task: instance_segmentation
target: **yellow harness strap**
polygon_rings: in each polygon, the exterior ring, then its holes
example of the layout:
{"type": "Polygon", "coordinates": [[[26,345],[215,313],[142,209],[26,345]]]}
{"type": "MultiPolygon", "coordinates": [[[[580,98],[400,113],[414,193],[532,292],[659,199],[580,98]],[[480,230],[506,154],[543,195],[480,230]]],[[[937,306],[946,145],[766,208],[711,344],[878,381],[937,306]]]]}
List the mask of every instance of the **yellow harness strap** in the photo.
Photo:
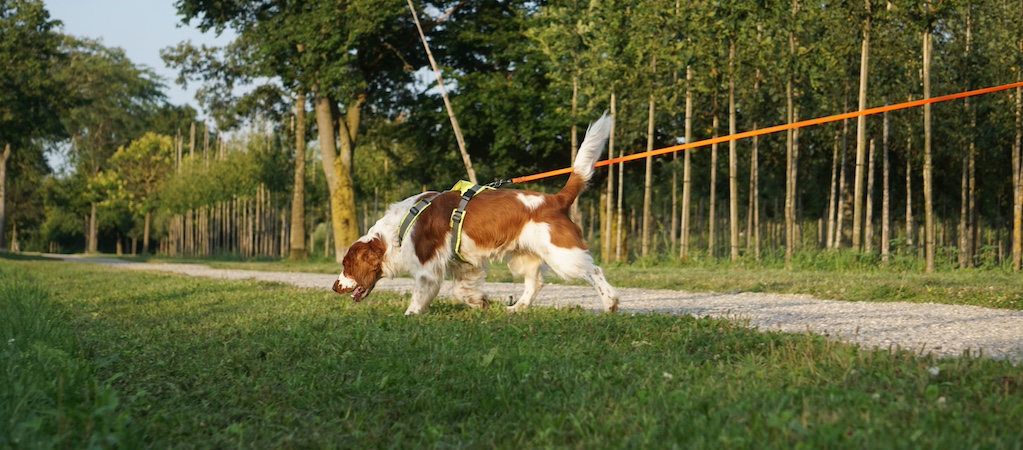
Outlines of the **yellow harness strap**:
{"type": "Polygon", "coordinates": [[[465,214],[465,208],[468,203],[478,192],[486,190],[492,190],[493,187],[474,184],[465,180],[461,180],[452,187],[452,191],[457,190],[462,194],[457,208],[452,213],[450,223],[452,232],[451,237],[451,245],[453,252],[453,256],[464,262],[468,262],[462,256],[460,252],[462,230],[465,214]]]}
{"type": "MultiPolygon", "coordinates": [[[[480,191],[494,189],[493,187],[474,184],[465,180],[461,180],[453,186],[450,191],[459,191],[461,196],[458,206],[452,212],[449,224],[452,230],[451,239],[451,245],[453,252],[453,256],[466,263],[466,260],[460,255],[461,237],[465,214],[465,208],[469,201],[480,191]]],[[[404,216],[400,224],[398,235],[399,247],[411,230],[412,226],[419,216],[440,193],[433,193],[416,202],[404,216]]]]}
{"type": "Polygon", "coordinates": [[[440,195],[440,192],[436,192],[423,198],[414,204],[412,208],[408,211],[407,211],[400,224],[398,236],[398,245],[400,246],[410,231],[412,225],[418,218],[421,213],[429,206],[433,199],[440,195]]]}

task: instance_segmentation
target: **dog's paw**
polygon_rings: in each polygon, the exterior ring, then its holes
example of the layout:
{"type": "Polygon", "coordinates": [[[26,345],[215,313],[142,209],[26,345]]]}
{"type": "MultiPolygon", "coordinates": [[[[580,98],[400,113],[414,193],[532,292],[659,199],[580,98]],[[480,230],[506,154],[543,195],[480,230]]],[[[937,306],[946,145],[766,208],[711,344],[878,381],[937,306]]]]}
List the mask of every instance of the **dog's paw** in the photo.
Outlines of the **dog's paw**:
{"type": "Polygon", "coordinates": [[[481,309],[486,310],[490,308],[490,303],[489,299],[485,296],[476,301],[470,301],[466,303],[470,306],[475,309],[481,309]]]}

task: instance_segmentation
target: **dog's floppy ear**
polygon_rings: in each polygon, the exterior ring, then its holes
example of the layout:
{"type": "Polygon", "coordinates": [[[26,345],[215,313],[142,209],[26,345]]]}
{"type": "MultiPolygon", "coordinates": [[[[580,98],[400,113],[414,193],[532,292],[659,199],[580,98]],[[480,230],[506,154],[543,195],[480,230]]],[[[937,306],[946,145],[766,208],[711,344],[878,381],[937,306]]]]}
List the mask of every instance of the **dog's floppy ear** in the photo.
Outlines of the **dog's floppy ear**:
{"type": "Polygon", "coordinates": [[[358,251],[358,258],[352,262],[358,265],[355,275],[356,279],[365,287],[372,287],[382,274],[382,266],[383,260],[387,247],[386,243],[377,236],[367,241],[361,241],[353,244],[352,249],[358,251]]]}
{"type": "Polygon", "coordinates": [[[379,236],[372,238],[367,244],[370,253],[375,259],[375,264],[382,264],[384,254],[386,253],[387,245],[379,236]]]}

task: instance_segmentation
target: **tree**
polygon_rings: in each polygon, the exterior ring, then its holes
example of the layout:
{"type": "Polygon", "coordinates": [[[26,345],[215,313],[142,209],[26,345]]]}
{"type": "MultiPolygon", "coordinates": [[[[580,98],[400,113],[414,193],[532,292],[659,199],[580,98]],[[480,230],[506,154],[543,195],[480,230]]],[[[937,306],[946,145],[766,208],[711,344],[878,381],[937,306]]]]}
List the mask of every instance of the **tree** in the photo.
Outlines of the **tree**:
{"type": "MultiPolygon", "coordinates": [[[[737,46],[739,41],[749,37],[741,33],[746,29],[746,24],[757,10],[751,8],[752,3],[740,1],[723,6],[719,23],[728,41],[728,100],[729,134],[737,134],[736,81],[739,76],[739,68],[737,62],[737,46]]],[[[738,166],[737,141],[732,139],[729,143],[729,225],[730,235],[729,244],[731,261],[737,261],[739,257],[739,211],[738,166]]]]}
{"type": "Polygon", "coordinates": [[[120,147],[110,159],[109,164],[112,170],[101,175],[110,179],[115,188],[115,195],[113,201],[125,204],[132,213],[142,216],[144,220],[142,253],[147,254],[149,249],[152,214],[159,204],[162,181],[174,170],[175,160],[175,151],[172,137],[149,132],[126,147],[120,147]]]}
{"type": "MultiPolygon", "coordinates": [[[[785,255],[786,265],[790,267],[796,241],[795,232],[795,218],[798,165],[798,150],[797,131],[793,129],[787,131],[785,217],[785,226],[786,246],[785,255]]],[[[793,85],[796,77],[797,43],[796,30],[799,25],[797,19],[800,12],[798,0],[793,0],[791,10],[790,20],[788,22],[788,42],[789,52],[787,60],[789,70],[786,76],[786,122],[792,124],[798,120],[798,114],[795,104],[793,85]]]]}
{"type": "Polygon", "coordinates": [[[0,72],[0,253],[7,250],[6,214],[7,194],[7,165],[13,152],[33,149],[38,152],[39,147],[27,145],[32,139],[59,137],[63,132],[59,120],[59,111],[66,106],[69,99],[66,92],[54,77],[55,68],[62,56],[59,48],[60,36],[55,30],[59,22],[50,20],[48,12],[40,0],[13,0],[0,3],[0,56],[3,68],[0,72]]]}
{"type": "MultiPolygon", "coordinates": [[[[1014,113],[1014,137],[1012,145],[1012,190],[1013,194],[1012,243],[1012,264],[1015,271],[1023,270],[1023,90],[1018,86],[1015,90],[1014,113]]],[[[1023,31],[1017,31],[1016,42],[1016,64],[1012,67],[1016,70],[1016,82],[1023,80],[1023,31]]],[[[1019,23],[1023,24],[1023,8],[1019,8],[1019,23]]],[[[1023,27],[1016,26],[1016,30],[1023,30],[1023,27]]]]}
{"type": "MultiPolygon", "coordinates": [[[[931,274],[935,269],[935,221],[933,208],[934,202],[933,175],[932,133],[932,123],[931,104],[924,104],[923,109],[924,147],[923,175],[925,218],[925,256],[926,272],[931,274]]],[[[930,23],[922,34],[923,84],[923,99],[929,99],[931,95],[931,75],[933,48],[933,30],[930,23]]],[[[925,15],[931,12],[929,1],[924,0],[925,15]]]]}
{"type": "MultiPolygon", "coordinates": [[[[630,39],[626,50],[631,55],[626,57],[635,61],[649,70],[631,70],[629,91],[639,94],[636,98],[646,98],[646,151],[654,150],[657,131],[656,120],[656,103],[662,102],[663,68],[671,64],[672,46],[670,40],[674,38],[674,33],[665,32],[669,19],[675,16],[677,6],[661,1],[653,1],[637,4],[629,15],[630,39]],[[658,62],[662,68],[658,71],[658,62]]],[[[645,258],[650,255],[651,237],[654,166],[654,158],[648,156],[645,160],[641,241],[641,256],[645,258]]]]}
{"type": "Polygon", "coordinates": [[[296,94],[294,123],[295,135],[295,166],[291,222],[290,249],[290,260],[305,260],[308,255],[305,243],[305,184],[306,150],[306,96],[304,91],[300,91],[296,94]]]}
{"type": "MultiPolygon", "coordinates": [[[[852,244],[853,251],[861,251],[861,231],[863,215],[864,175],[867,142],[866,131],[866,116],[858,116],[857,121],[857,135],[856,158],[854,186],[852,244]]],[[[858,96],[858,110],[863,111],[867,108],[868,74],[872,11],[870,0],[864,0],[864,12],[862,22],[862,42],[860,61],[860,78],[858,96]]]]}
{"type": "Polygon", "coordinates": [[[358,237],[352,170],[353,154],[359,143],[364,113],[372,106],[376,112],[398,113],[389,107],[395,94],[412,81],[411,74],[415,67],[406,60],[417,43],[404,2],[393,0],[382,2],[361,0],[338,4],[329,2],[295,1],[268,9],[263,2],[251,0],[228,3],[207,2],[200,0],[182,0],[177,3],[178,10],[186,22],[198,18],[200,30],[233,28],[239,35],[236,45],[246,50],[239,60],[262,70],[261,74],[279,76],[286,89],[312,93],[324,170],[329,187],[336,256],[339,262],[346,246],[358,237]]]}
{"type": "MultiPolygon", "coordinates": [[[[582,75],[590,61],[583,39],[583,35],[590,32],[592,25],[588,16],[594,5],[578,0],[570,0],[558,3],[552,2],[543,8],[535,17],[535,22],[527,33],[532,38],[549,61],[548,77],[553,81],[554,86],[570,86],[572,91],[570,111],[571,131],[571,157],[574,162],[578,146],[579,104],[579,94],[582,75]]],[[[572,219],[578,223],[581,218],[577,200],[572,207],[572,219]]]]}
{"type": "MultiPolygon", "coordinates": [[[[165,98],[162,82],[152,70],[132,63],[120,48],[108,48],[95,41],[68,38],[64,44],[69,57],[66,65],[61,68],[58,75],[59,80],[79,95],[82,101],[68,110],[62,119],[72,141],[69,155],[77,173],[87,179],[93,179],[106,169],[109,157],[120,147],[124,146],[143,134],[146,123],[165,98]]],[[[98,248],[99,217],[97,206],[103,199],[99,192],[89,191],[83,194],[90,200],[89,225],[86,247],[86,252],[96,252],[98,248]]]]}

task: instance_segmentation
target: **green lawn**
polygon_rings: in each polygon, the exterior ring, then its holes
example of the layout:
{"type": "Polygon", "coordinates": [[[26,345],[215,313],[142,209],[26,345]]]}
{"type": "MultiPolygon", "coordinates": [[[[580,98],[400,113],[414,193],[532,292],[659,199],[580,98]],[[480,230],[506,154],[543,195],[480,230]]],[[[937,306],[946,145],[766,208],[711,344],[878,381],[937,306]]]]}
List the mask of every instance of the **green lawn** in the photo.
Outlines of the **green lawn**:
{"type": "Polygon", "coordinates": [[[260,282],[230,282],[115,270],[91,265],[0,259],[0,299],[6,373],[0,447],[142,446],[224,448],[338,447],[657,448],[676,446],[702,448],[973,448],[1018,448],[1023,437],[1023,372],[1009,363],[989,360],[915,358],[910,352],[867,351],[814,336],[756,332],[726,321],[670,315],[604,315],[576,309],[536,309],[514,316],[502,310],[474,311],[441,299],[427,316],[407,318],[402,315],[407,299],[382,291],[361,305],[331,293],[260,282]],[[11,304],[25,311],[10,315],[11,304]]]}

